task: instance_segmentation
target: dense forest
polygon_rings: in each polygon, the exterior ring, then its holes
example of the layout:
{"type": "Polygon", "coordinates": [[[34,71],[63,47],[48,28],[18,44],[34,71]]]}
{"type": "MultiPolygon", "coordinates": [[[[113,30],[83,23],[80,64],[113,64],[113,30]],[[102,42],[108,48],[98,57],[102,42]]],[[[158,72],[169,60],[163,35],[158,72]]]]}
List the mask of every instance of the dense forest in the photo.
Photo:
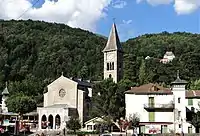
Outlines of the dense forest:
{"type": "MultiPolygon", "coordinates": [[[[90,32],[75,28],[71,28],[68,26],[63,24],[49,23],[44,22],[27,20],[28,21],[17,21],[13,20],[9,21],[0,20],[0,89],[3,90],[6,81],[8,81],[10,94],[15,95],[21,94],[32,97],[39,102],[42,102],[42,95],[45,90],[45,86],[61,75],[62,71],[66,77],[76,77],[95,81],[103,79],[103,55],[102,50],[106,43],[107,39],[104,37],[90,32]]],[[[167,85],[176,78],[176,71],[180,69],[180,77],[190,82],[198,80],[200,76],[200,47],[200,35],[183,32],[172,33],[164,32],[157,34],[147,34],[134,38],[122,43],[124,50],[124,79],[128,79],[136,85],[143,84],[149,82],[155,82],[167,85]],[[165,64],[160,63],[158,60],[162,58],[166,51],[173,51],[176,57],[171,63],[165,64]],[[152,59],[145,60],[145,56],[150,56],[152,59]]]]}

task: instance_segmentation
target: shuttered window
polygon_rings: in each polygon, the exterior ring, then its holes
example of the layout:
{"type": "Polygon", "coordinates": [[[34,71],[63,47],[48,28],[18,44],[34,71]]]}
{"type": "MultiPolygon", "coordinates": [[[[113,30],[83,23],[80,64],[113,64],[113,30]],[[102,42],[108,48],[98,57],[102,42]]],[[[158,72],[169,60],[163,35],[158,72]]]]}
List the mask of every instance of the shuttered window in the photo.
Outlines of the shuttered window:
{"type": "Polygon", "coordinates": [[[193,103],[193,99],[188,99],[188,105],[191,105],[192,107],[193,103]]]}
{"type": "Polygon", "coordinates": [[[155,120],[155,112],[149,112],[149,120],[150,122],[154,122],[155,120]]]}

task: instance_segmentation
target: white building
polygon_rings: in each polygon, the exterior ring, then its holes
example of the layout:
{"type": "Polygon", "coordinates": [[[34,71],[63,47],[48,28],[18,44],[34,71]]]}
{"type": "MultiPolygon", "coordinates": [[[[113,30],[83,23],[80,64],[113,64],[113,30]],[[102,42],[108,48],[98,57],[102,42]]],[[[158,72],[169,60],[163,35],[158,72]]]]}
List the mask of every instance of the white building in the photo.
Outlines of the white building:
{"type": "Polygon", "coordinates": [[[53,82],[47,86],[48,90],[44,95],[44,107],[39,107],[38,106],[37,111],[39,115],[38,120],[39,118],[39,130],[48,128],[49,129],[63,129],[65,126],[70,116],[74,115],[78,115],[79,118],[82,124],[86,121],[88,120],[88,112],[90,105],[90,99],[92,95],[91,83],[77,79],[72,79],[65,77],[62,74],[60,77],[53,82]]]}
{"type": "Polygon", "coordinates": [[[169,51],[167,51],[164,56],[163,59],[162,59],[159,61],[165,64],[170,62],[175,58],[175,54],[174,56],[173,52],[169,51]]]}
{"type": "Polygon", "coordinates": [[[172,84],[172,88],[165,88],[156,84],[149,83],[138,87],[133,87],[125,93],[126,111],[126,118],[128,119],[130,115],[135,114],[139,116],[140,120],[140,126],[138,131],[149,134],[152,133],[167,133],[174,132],[195,133],[195,128],[190,123],[191,117],[191,113],[196,112],[196,109],[199,109],[198,103],[200,98],[200,91],[193,91],[185,89],[186,81],[180,79],[178,74],[176,80],[172,84]]]}

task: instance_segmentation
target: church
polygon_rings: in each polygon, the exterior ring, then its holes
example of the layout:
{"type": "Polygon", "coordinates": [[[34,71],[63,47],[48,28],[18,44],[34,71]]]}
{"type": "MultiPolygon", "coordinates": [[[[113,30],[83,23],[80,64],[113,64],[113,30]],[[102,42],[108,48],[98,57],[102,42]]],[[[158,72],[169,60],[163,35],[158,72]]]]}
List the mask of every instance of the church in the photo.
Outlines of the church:
{"type": "MultiPolygon", "coordinates": [[[[92,91],[92,83],[88,81],[84,81],[80,79],[70,78],[65,77],[62,72],[62,74],[60,77],[47,86],[47,91],[44,95],[43,107],[38,107],[37,110],[39,117],[38,116],[39,122],[39,130],[47,129],[56,130],[62,129],[66,127],[66,123],[72,115],[77,115],[81,121],[82,125],[89,119],[89,111],[91,103],[92,91]]],[[[115,23],[113,23],[107,43],[103,51],[104,55],[104,79],[109,78],[113,78],[113,81],[116,83],[122,78],[123,74],[123,51],[120,42],[115,23]]]]}

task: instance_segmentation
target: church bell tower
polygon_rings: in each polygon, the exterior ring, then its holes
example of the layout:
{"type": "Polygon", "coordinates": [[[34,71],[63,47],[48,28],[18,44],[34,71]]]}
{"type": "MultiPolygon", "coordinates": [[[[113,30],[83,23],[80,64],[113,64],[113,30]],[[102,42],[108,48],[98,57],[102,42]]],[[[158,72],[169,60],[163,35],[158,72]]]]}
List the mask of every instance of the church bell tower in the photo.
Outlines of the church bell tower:
{"type": "Polygon", "coordinates": [[[123,77],[123,52],[121,44],[119,38],[117,30],[115,23],[113,23],[108,40],[106,46],[103,51],[104,55],[104,79],[108,78],[112,78],[115,83],[116,83],[122,79],[123,77]]]}

